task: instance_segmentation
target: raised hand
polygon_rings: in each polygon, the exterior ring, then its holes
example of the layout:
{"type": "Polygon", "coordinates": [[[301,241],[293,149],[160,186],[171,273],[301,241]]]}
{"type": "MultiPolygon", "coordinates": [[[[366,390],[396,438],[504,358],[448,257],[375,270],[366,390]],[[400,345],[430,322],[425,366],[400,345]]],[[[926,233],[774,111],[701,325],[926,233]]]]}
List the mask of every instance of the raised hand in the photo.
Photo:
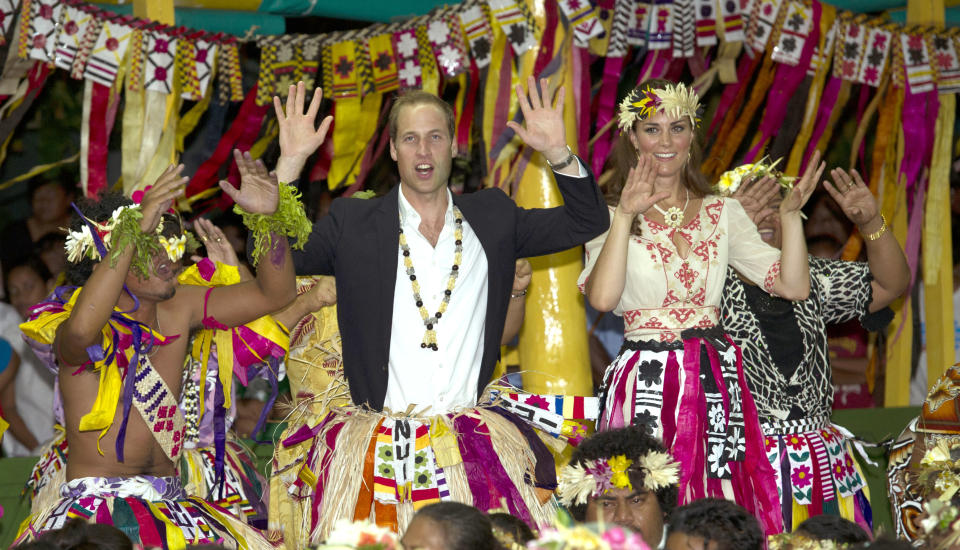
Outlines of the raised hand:
{"type": "Polygon", "coordinates": [[[632,168],[628,174],[626,183],[623,188],[617,208],[621,213],[634,217],[645,212],[659,201],[670,197],[669,191],[655,192],[653,183],[654,179],[654,162],[649,155],[644,154],[639,157],[637,165],[632,168]]]}
{"type": "Polygon", "coordinates": [[[273,101],[279,128],[279,142],[281,150],[281,156],[291,158],[306,159],[323,144],[333,119],[332,115],[325,117],[317,129],[315,119],[319,110],[323,95],[321,87],[316,89],[305,114],[304,107],[306,96],[305,82],[301,81],[296,85],[290,85],[285,110],[279,97],[274,96],[273,101]]]}
{"type": "Polygon", "coordinates": [[[266,166],[258,159],[254,161],[249,152],[242,153],[235,149],[234,158],[237,164],[241,178],[241,189],[236,189],[227,181],[221,180],[219,184],[221,189],[242,208],[250,213],[272,215],[276,210],[279,199],[278,181],[275,173],[268,173],[266,166]]]}
{"type": "Polygon", "coordinates": [[[528,92],[524,93],[522,86],[517,84],[516,92],[525,123],[525,127],[514,121],[508,121],[507,126],[513,130],[527,145],[544,154],[551,163],[561,162],[568,156],[563,117],[563,105],[565,93],[565,88],[561,86],[557,93],[552,107],[548,97],[545,105],[541,92],[548,89],[548,79],[540,79],[540,91],[537,90],[535,79],[531,76],[528,80],[528,92]]]}
{"type": "Polygon", "coordinates": [[[772,206],[779,197],[779,185],[773,177],[766,176],[745,182],[730,196],[738,200],[746,213],[754,223],[758,224],[767,217],[775,213],[776,209],[772,206]]]}
{"type": "Polygon", "coordinates": [[[824,187],[842,209],[847,217],[858,226],[863,227],[878,216],[879,208],[875,197],[856,170],[849,172],[841,168],[831,170],[832,181],[824,181],[824,187]]]}
{"type": "Polygon", "coordinates": [[[155,230],[162,216],[170,207],[174,198],[184,193],[184,187],[190,179],[181,175],[184,168],[183,164],[168,166],[155,182],[144,194],[140,204],[142,216],[140,223],[142,231],[150,232],[155,230]]]}
{"type": "MultiPolygon", "coordinates": [[[[231,266],[239,266],[239,261],[236,252],[221,229],[205,218],[198,218],[194,223],[194,229],[198,236],[205,246],[208,258],[212,261],[231,266]]],[[[197,262],[202,259],[198,256],[192,256],[193,261],[197,262]]]]}
{"type": "Polygon", "coordinates": [[[512,290],[514,294],[523,292],[530,284],[532,277],[532,267],[529,261],[526,258],[516,259],[515,270],[515,276],[512,290]]]}
{"type": "Polygon", "coordinates": [[[796,181],[791,189],[781,203],[780,208],[781,215],[794,213],[798,213],[808,200],[820,179],[825,168],[825,163],[820,161],[820,151],[815,151],[808,162],[802,176],[796,181]]]}

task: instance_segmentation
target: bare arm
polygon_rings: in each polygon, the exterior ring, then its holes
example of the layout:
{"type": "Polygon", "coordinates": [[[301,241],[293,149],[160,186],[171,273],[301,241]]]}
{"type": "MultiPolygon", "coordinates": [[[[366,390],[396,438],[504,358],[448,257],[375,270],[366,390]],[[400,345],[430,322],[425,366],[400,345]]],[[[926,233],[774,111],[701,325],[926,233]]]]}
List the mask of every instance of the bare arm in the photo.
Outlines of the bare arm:
{"type": "Polygon", "coordinates": [[[324,307],[335,304],[337,300],[335,280],[333,276],[321,276],[315,285],[306,292],[300,295],[286,308],[271,315],[274,319],[288,329],[293,329],[302,318],[309,314],[319,310],[324,307]]]}
{"type": "MultiPolygon", "coordinates": [[[[71,316],[58,327],[54,348],[58,358],[72,365],[81,365],[89,360],[86,350],[89,346],[100,343],[102,330],[107,323],[119,298],[130,267],[133,253],[132,247],[128,246],[119,256],[115,264],[109,256],[102,259],[96,266],[81,290],[71,316]]],[[[141,205],[142,218],[140,222],[141,229],[147,233],[153,232],[165,212],[174,198],[182,193],[188,178],[180,176],[184,165],[174,166],[170,165],[161,175],[153,186],[144,195],[141,205]]]]}
{"type": "Polygon", "coordinates": [[[831,171],[832,182],[825,182],[824,186],[841,207],[848,218],[856,224],[864,238],[870,271],[873,277],[872,286],[872,300],[869,306],[869,312],[875,312],[885,307],[906,291],[910,278],[909,267],[902,249],[891,231],[885,230],[875,240],[867,237],[880,231],[884,224],[875,198],[856,170],[849,172],[839,168],[831,171]]]}
{"type": "Polygon", "coordinates": [[[825,167],[820,161],[820,154],[817,150],[811,157],[802,176],[796,183],[781,203],[780,207],[782,244],[781,251],[781,269],[773,285],[773,290],[775,294],[790,300],[804,300],[809,296],[810,284],[808,256],[801,215],[801,209],[808,199],[820,178],[825,167]]]}
{"type": "Polygon", "coordinates": [[[507,345],[519,332],[523,323],[525,312],[525,302],[526,290],[530,283],[532,278],[532,267],[527,259],[518,259],[516,262],[515,273],[515,277],[501,341],[501,345],[507,345]]]}
{"type": "MultiPolygon", "coordinates": [[[[259,262],[255,279],[237,284],[214,288],[210,293],[206,305],[207,314],[226,326],[233,327],[249,322],[286,306],[296,298],[295,274],[290,249],[286,236],[273,233],[272,238],[273,246],[259,262]]],[[[252,159],[248,153],[241,154],[235,150],[235,158],[241,174],[241,187],[238,191],[227,182],[221,181],[220,186],[241,208],[250,213],[272,215],[277,209],[279,198],[279,190],[276,174],[268,173],[262,162],[252,159]]],[[[199,326],[204,312],[204,303],[191,302],[193,326],[199,326]]]]}
{"type": "Polygon", "coordinates": [[[285,110],[279,97],[274,96],[274,105],[279,127],[279,142],[281,153],[276,168],[277,176],[280,182],[289,183],[298,179],[306,161],[322,144],[333,121],[333,116],[326,116],[317,129],[315,121],[323,96],[321,88],[316,89],[305,114],[304,109],[306,94],[304,82],[300,81],[296,86],[290,86],[285,110]]]}
{"type": "Polygon", "coordinates": [[[40,444],[31,432],[18,412],[16,405],[15,379],[20,366],[20,359],[16,351],[12,351],[10,360],[5,370],[0,373],[0,408],[3,412],[3,418],[9,423],[9,433],[28,449],[34,449],[40,444]]]}
{"type": "Polygon", "coordinates": [[[639,158],[637,165],[629,173],[618,204],[615,210],[608,235],[602,247],[596,262],[585,285],[585,294],[591,305],[599,311],[612,311],[619,302],[625,287],[626,276],[627,248],[634,219],[645,212],[658,201],[670,196],[666,190],[655,194],[653,186],[654,172],[653,162],[647,154],[639,158]]]}

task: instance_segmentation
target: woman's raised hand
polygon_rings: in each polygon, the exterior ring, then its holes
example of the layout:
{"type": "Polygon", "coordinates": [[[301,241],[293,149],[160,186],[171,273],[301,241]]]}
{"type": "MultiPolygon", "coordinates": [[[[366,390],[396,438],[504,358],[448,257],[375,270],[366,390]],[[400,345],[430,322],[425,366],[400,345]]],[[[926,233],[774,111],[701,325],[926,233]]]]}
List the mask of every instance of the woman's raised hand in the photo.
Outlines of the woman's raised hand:
{"type": "Polygon", "coordinates": [[[659,201],[670,197],[670,192],[666,191],[656,192],[654,186],[654,162],[649,155],[644,154],[639,157],[637,164],[628,173],[626,183],[623,187],[617,209],[624,214],[634,217],[645,212],[659,201]]]}

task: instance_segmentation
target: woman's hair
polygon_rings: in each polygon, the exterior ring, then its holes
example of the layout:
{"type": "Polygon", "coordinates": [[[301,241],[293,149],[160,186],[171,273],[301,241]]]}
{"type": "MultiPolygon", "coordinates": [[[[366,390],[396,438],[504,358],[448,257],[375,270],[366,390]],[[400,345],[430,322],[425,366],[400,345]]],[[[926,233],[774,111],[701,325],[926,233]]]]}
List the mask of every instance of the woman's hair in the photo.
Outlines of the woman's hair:
{"type": "Polygon", "coordinates": [[[521,546],[525,546],[530,541],[535,539],[535,535],[531,529],[527,524],[517,517],[507,513],[493,513],[488,516],[492,523],[492,527],[510,537],[513,541],[521,546]]]}
{"type": "Polygon", "coordinates": [[[796,527],[795,532],[799,533],[818,540],[828,540],[838,543],[852,544],[870,541],[869,535],[857,524],[840,516],[828,514],[823,514],[809,518],[796,527]]]}
{"type": "Polygon", "coordinates": [[[79,518],[74,518],[65,523],[62,528],[44,533],[34,542],[35,546],[29,547],[35,550],[46,550],[52,547],[61,550],[133,550],[133,545],[130,539],[120,530],[110,525],[102,524],[90,524],[79,518]]]}
{"type": "MultiPolygon", "coordinates": [[[[613,171],[613,178],[606,184],[605,197],[608,205],[615,206],[619,203],[621,193],[625,185],[628,173],[637,163],[639,153],[629,136],[635,129],[639,121],[635,121],[633,126],[629,132],[622,132],[615,143],[610,160],[613,171]]],[[[703,197],[712,193],[711,188],[706,178],[700,170],[703,155],[702,148],[699,142],[699,134],[697,128],[692,127],[693,137],[690,147],[689,157],[681,174],[681,183],[696,197],[703,197]]],[[[648,79],[639,85],[638,89],[652,88],[657,89],[676,83],[663,79],[648,79]]]]}
{"type": "Polygon", "coordinates": [[[493,533],[492,524],[488,516],[471,506],[456,502],[441,502],[426,506],[417,512],[415,517],[422,517],[430,520],[437,524],[442,530],[447,550],[499,550],[500,546],[493,533]]]}

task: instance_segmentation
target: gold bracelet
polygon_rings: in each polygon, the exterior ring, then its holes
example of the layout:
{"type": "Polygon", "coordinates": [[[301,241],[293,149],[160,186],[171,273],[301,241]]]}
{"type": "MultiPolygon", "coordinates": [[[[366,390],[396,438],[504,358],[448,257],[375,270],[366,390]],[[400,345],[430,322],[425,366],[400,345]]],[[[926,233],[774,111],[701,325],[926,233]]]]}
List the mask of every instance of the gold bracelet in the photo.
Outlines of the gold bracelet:
{"type": "Polygon", "coordinates": [[[864,235],[865,238],[870,241],[875,241],[881,238],[884,233],[889,229],[886,223],[885,217],[881,214],[881,220],[882,224],[880,229],[873,233],[864,235]]]}

